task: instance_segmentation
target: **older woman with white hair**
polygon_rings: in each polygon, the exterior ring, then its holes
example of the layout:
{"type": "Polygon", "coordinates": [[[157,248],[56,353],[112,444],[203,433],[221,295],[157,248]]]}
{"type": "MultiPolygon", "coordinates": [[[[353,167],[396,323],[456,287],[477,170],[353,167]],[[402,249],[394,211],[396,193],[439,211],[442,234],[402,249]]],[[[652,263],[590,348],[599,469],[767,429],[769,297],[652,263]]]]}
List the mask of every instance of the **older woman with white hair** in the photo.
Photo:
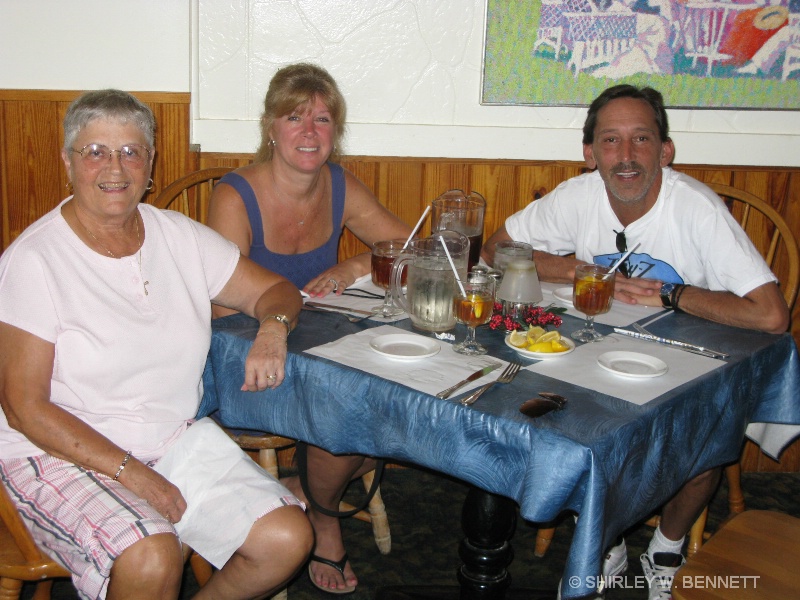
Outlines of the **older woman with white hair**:
{"type": "Polygon", "coordinates": [[[252,598],[264,596],[284,585],[306,560],[313,543],[313,532],[299,499],[246,456],[211,419],[194,420],[202,395],[201,377],[210,343],[211,301],[253,316],[262,322],[243,374],[243,390],[263,390],[283,382],[287,338],[300,310],[300,294],[290,282],[241,256],[237,247],[212,230],[177,213],[139,203],[148,189],[153,162],[155,121],[149,108],[131,95],[116,89],[85,93],[71,105],[65,117],[63,159],[75,193],[24,231],[0,258],[0,476],[37,542],[72,573],[74,583],[82,598],[178,598],[183,568],[182,541],[219,568],[197,597],[252,598]]]}

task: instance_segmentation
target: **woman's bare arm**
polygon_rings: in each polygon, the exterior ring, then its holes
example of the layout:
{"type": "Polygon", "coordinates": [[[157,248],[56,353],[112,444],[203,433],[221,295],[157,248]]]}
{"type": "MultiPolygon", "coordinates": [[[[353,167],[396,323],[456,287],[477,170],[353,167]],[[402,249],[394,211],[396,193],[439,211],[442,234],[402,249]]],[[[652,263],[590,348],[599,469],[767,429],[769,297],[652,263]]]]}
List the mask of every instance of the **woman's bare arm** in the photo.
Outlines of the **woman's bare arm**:
{"type": "MultiPolygon", "coordinates": [[[[49,454],[80,466],[112,477],[116,474],[127,451],[117,446],[82,420],[50,401],[50,383],[54,364],[55,348],[53,344],[16,327],[0,322],[0,404],[10,426],[24,435],[34,444],[49,454]]],[[[151,504],[163,515],[177,523],[185,510],[186,504],[178,489],[150,468],[131,457],[119,477],[120,482],[151,504]]]]}

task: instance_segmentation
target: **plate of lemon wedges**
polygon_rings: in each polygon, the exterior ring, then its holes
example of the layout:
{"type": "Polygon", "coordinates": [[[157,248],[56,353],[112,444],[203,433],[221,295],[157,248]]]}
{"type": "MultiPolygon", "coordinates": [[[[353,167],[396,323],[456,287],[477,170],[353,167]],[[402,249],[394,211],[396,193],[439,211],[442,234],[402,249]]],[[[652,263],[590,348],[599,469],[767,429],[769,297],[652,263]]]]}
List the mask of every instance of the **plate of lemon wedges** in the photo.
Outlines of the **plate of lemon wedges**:
{"type": "Polygon", "coordinates": [[[547,359],[562,356],[575,350],[575,344],[571,339],[563,337],[558,331],[547,331],[539,326],[533,326],[528,329],[516,330],[506,336],[505,343],[523,357],[534,359],[547,359]]]}

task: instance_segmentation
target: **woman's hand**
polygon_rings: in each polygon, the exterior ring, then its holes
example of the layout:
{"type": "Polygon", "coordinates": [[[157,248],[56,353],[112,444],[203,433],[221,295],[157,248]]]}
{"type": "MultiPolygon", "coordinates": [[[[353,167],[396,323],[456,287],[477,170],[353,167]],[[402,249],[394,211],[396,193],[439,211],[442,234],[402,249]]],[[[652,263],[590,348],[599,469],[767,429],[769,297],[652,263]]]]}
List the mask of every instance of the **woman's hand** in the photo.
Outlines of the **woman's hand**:
{"type": "Polygon", "coordinates": [[[130,490],[145,500],[162,515],[173,524],[180,521],[187,507],[187,504],[179,489],[156,471],[131,457],[126,467],[117,480],[130,490]]]}
{"type": "Polygon", "coordinates": [[[370,272],[371,268],[371,253],[364,253],[333,266],[308,282],[303,291],[307,293],[312,297],[323,297],[331,293],[341,295],[343,291],[360,277],[370,272]]]}
{"type": "Polygon", "coordinates": [[[287,353],[287,334],[286,327],[280,322],[274,319],[269,319],[262,324],[245,361],[245,380],[241,390],[254,392],[277,387],[283,382],[285,375],[285,365],[287,353]]]}

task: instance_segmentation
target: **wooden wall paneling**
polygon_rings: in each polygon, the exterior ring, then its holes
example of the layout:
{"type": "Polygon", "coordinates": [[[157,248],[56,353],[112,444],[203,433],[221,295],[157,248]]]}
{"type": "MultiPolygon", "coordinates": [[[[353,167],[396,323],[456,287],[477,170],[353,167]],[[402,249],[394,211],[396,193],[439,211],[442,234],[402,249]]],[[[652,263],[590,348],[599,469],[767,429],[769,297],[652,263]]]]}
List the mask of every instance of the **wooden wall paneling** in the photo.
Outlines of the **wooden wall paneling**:
{"type": "Polygon", "coordinates": [[[440,160],[436,160],[425,163],[422,194],[429,204],[441,194],[452,189],[460,189],[469,191],[471,182],[470,173],[470,165],[468,161],[440,160]]]}
{"type": "Polygon", "coordinates": [[[499,208],[500,204],[499,199],[512,197],[516,194],[517,166],[513,163],[480,163],[472,165],[471,171],[471,180],[469,189],[480,193],[484,196],[487,205],[484,217],[484,230],[483,241],[487,240],[504,222],[507,215],[499,208]]]}
{"type": "MultiPolygon", "coordinates": [[[[424,172],[424,165],[418,161],[395,160],[397,161],[381,161],[377,164],[378,172],[378,183],[374,191],[379,200],[393,213],[409,226],[414,227],[419,220],[426,207],[430,205],[431,199],[425,197],[423,190],[424,172]]],[[[417,235],[425,238],[430,232],[430,218],[426,218],[417,235]]]]}

